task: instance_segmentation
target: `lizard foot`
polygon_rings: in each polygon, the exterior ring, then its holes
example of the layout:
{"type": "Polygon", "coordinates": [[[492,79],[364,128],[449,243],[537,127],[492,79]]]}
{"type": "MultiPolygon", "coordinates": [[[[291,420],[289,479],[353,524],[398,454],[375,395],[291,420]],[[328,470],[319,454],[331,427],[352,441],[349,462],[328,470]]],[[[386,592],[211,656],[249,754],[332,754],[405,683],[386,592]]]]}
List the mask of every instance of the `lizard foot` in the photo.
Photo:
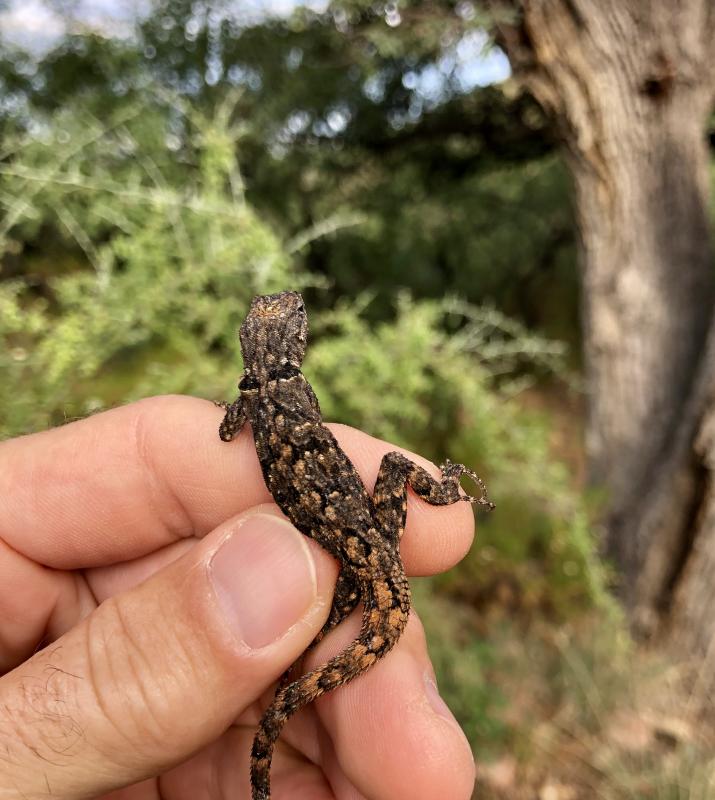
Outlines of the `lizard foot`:
{"type": "Polygon", "coordinates": [[[447,459],[440,467],[441,472],[445,478],[452,478],[458,481],[463,474],[470,478],[479,489],[479,496],[474,496],[466,493],[460,496],[461,500],[486,507],[489,510],[493,510],[495,506],[488,498],[486,486],[483,480],[472,470],[461,464],[456,464],[447,459]]]}

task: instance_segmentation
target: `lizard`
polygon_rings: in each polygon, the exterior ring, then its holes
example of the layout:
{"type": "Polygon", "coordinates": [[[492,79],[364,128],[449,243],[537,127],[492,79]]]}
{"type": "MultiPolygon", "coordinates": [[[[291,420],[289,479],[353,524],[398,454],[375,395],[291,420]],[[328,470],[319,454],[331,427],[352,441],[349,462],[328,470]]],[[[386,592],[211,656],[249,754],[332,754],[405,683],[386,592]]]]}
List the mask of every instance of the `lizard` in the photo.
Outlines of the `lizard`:
{"type": "Polygon", "coordinates": [[[218,432],[224,443],[234,439],[246,422],[250,423],[264,480],[277,505],[300,532],[316,541],[338,561],[340,567],[329,616],[308,651],[362,602],[362,625],[358,636],[346,649],[319,667],[291,681],[289,668],[279,683],[273,701],[264,712],[252,745],[250,773],[253,800],[270,800],[270,767],[274,746],[287,719],[315,699],[359,676],[392,649],[407,624],[410,607],[410,589],[400,556],[399,543],[405,527],[408,484],[420,499],[434,505],[447,505],[461,500],[492,508],[483,481],[469,468],[447,461],[441,468],[441,480],[435,480],[428,472],[397,451],[383,456],[372,496],[368,492],[357,471],[322,420],[318,400],[301,370],[307,342],[308,324],[304,301],[298,292],[288,291],[254,297],[239,332],[244,368],[235,402],[218,404],[226,411],[218,432]],[[479,486],[479,497],[460,493],[460,476],[467,475],[479,486]]]}

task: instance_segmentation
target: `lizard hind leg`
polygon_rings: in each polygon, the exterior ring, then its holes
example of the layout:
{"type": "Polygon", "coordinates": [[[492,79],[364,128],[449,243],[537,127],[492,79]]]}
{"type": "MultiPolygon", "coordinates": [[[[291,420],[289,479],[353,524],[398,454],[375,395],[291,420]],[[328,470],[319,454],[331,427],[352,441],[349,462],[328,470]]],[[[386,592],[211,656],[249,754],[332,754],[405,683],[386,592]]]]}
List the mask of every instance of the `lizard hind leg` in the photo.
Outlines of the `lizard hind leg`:
{"type": "Polygon", "coordinates": [[[493,504],[487,499],[485,484],[474,472],[463,465],[447,461],[441,466],[442,480],[436,480],[425,470],[398,452],[389,452],[383,457],[376,482],[372,499],[376,518],[383,535],[396,545],[404,532],[407,508],[407,486],[409,485],[420,498],[431,505],[449,505],[462,500],[493,508],[493,504]],[[465,474],[476,483],[480,490],[478,497],[460,493],[460,477],[465,474]]]}
{"type": "Polygon", "coordinates": [[[360,600],[360,590],[355,578],[344,570],[339,573],[336,583],[331,607],[328,618],[320,631],[307,649],[313,649],[329,632],[343,621],[355,608],[360,600]]]}
{"type": "MultiPolygon", "coordinates": [[[[345,619],[355,608],[360,600],[360,591],[355,579],[345,571],[341,571],[338,576],[333,596],[333,600],[329,615],[323,627],[308,646],[305,652],[310,651],[331,631],[345,619]]],[[[304,657],[304,653],[285,671],[279,681],[278,690],[290,683],[291,677],[302,662],[304,657]]]]}

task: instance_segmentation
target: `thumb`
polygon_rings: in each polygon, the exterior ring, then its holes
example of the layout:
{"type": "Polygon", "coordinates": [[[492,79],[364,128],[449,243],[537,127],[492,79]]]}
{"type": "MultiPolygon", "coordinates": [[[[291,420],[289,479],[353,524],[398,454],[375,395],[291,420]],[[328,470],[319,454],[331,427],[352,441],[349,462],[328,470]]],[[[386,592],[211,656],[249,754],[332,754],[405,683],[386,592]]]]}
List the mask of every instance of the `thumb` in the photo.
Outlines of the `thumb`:
{"type": "Polygon", "coordinates": [[[274,506],[260,506],[224,524],[180,558],[134,588],[109,599],[64,636],[0,679],[0,797],[86,798],[157,775],[215,739],[304,651],[327,617],[337,567],[330,557],[280,516],[274,506]]]}

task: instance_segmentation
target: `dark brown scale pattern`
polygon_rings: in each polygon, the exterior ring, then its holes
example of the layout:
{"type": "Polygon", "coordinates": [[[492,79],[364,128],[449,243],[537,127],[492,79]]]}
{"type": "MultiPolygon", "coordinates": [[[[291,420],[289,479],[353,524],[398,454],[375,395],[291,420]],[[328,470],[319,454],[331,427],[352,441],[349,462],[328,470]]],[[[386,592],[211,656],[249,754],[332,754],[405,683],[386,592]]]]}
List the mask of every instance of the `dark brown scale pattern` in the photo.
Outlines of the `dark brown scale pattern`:
{"type": "Polygon", "coordinates": [[[336,558],[341,568],[329,617],[311,648],[362,602],[362,627],[356,640],[326,664],[291,681],[291,669],[282,678],[273,701],[263,715],[253,745],[251,757],[252,800],[270,800],[269,772],[274,745],[287,718],[316,698],[360,675],[392,648],[406,626],[410,607],[410,591],[399,553],[399,542],[405,526],[408,483],[420,498],[433,505],[447,505],[463,499],[491,508],[482,481],[464,465],[445,463],[439,482],[400,453],[390,452],[383,458],[372,497],[368,493],[353,465],[322,421],[317,398],[300,370],[307,342],[307,318],[302,298],[296,291],[256,297],[240,330],[244,369],[236,402],[224,405],[226,413],[220,427],[220,438],[226,442],[234,438],[247,420],[251,425],[265,482],[279,507],[302,533],[312,538],[336,558]],[[459,480],[463,473],[473,478],[480,490],[479,498],[460,494],[459,480]]]}

